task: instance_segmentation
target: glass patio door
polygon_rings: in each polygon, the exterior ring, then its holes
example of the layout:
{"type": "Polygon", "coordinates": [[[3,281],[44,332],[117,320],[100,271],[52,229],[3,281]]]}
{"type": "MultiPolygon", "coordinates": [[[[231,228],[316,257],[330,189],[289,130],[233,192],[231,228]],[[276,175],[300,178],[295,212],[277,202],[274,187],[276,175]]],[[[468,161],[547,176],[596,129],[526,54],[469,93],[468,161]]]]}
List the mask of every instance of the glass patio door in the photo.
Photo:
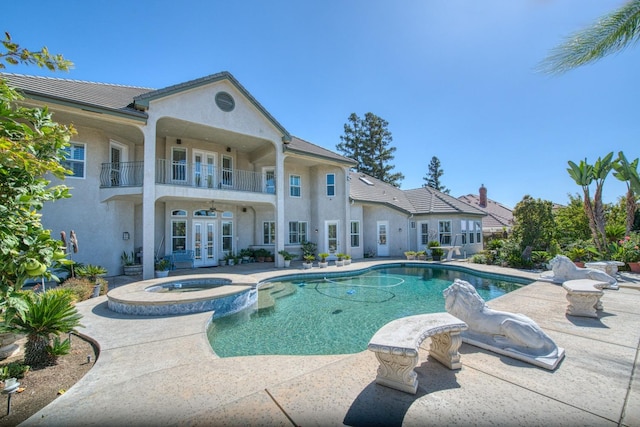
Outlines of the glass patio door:
{"type": "Polygon", "coordinates": [[[388,221],[377,221],[377,256],[381,257],[384,256],[389,256],[388,235],[388,221]]]}
{"type": "Polygon", "coordinates": [[[201,266],[211,266],[216,265],[217,261],[215,250],[215,235],[216,221],[193,221],[193,229],[194,255],[195,259],[194,263],[196,267],[201,266]]]}

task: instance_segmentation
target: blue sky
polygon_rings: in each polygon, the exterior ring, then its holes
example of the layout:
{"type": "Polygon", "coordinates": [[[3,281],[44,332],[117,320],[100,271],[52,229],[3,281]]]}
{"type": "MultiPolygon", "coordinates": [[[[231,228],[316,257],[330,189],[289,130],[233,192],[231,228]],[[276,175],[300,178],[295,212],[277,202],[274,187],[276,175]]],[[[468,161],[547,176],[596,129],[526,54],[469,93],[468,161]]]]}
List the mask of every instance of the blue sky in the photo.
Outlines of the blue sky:
{"type": "MultiPolygon", "coordinates": [[[[632,48],[561,76],[550,76],[534,71],[539,62],[568,35],[595,22],[602,15],[619,7],[623,0],[426,0],[220,1],[216,0],[150,1],[64,1],[52,2],[23,0],[4,3],[0,29],[10,32],[15,42],[34,50],[44,46],[74,62],[75,68],[68,73],[52,73],[33,67],[10,67],[5,71],[155,88],[160,88],[227,70],[292,134],[334,151],[349,115],[371,112],[388,121],[396,151],[393,165],[406,176],[401,185],[404,190],[422,186],[432,156],[439,157],[444,174],[440,180],[456,196],[477,193],[481,183],[488,188],[488,197],[513,208],[525,195],[566,204],[569,194],[583,193],[566,172],[568,159],[577,162],[585,158],[591,163],[610,152],[624,151],[628,159],[639,157],[639,134],[637,79],[640,50],[632,48]]],[[[613,203],[627,192],[624,184],[610,175],[604,186],[604,201],[613,203]]]]}

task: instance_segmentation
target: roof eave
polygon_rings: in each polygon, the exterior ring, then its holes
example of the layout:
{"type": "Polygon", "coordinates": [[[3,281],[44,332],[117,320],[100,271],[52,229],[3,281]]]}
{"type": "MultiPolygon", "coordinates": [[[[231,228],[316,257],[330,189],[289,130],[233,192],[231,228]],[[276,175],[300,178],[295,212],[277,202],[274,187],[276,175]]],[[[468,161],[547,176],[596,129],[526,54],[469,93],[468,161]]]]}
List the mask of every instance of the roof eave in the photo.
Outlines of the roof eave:
{"type": "Polygon", "coordinates": [[[25,98],[43,102],[55,104],[75,108],[79,108],[83,110],[100,114],[106,114],[117,117],[132,119],[138,121],[147,122],[148,116],[146,113],[133,110],[129,111],[104,107],[93,104],[75,101],[71,101],[65,98],[43,95],[37,92],[29,90],[20,89],[20,92],[24,94],[25,98]]]}
{"type": "Polygon", "coordinates": [[[312,153],[302,150],[294,148],[289,145],[283,145],[283,152],[290,152],[301,155],[315,158],[319,158],[330,161],[340,163],[345,165],[352,166],[357,164],[357,162],[346,159],[344,160],[333,157],[328,156],[324,156],[320,154],[312,153]]]}

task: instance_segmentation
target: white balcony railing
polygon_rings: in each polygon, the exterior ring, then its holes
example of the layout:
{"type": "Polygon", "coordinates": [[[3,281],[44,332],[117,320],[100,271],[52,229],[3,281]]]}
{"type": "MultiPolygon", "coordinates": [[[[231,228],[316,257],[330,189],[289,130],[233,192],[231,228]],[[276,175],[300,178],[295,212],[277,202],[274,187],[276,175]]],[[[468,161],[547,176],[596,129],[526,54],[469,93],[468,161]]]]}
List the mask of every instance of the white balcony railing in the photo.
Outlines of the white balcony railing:
{"type": "MultiPolygon", "coordinates": [[[[155,183],[190,187],[275,194],[275,184],[273,176],[257,172],[235,169],[225,169],[206,164],[175,162],[159,158],[156,162],[156,176],[155,183]]],[[[117,163],[103,163],[101,173],[101,188],[140,186],[143,184],[143,162],[121,162],[117,163]]]]}

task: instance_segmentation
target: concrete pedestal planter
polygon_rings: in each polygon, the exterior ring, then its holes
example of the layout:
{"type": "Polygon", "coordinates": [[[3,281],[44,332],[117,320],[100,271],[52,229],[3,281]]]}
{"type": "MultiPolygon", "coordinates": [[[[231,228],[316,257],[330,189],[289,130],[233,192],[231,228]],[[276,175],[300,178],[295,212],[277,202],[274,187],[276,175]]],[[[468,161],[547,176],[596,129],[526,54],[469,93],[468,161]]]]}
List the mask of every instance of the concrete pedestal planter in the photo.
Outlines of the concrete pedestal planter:
{"type": "Polygon", "coordinates": [[[336,260],[336,265],[337,267],[341,267],[344,266],[345,261],[343,260],[336,260]]]}
{"type": "Polygon", "coordinates": [[[313,265],[313,263],[309,263],[305,262],[302,265],[303,269],[311,269],[313,265]]]}
{"type": "Polygon", "coordinates": [[[135,264],[131,265],[127,265],[123,266],[124,270],[124,275],[130,276],[141,275],[142,273],[143,268],[142,264],[135,264]]]}
{"type": "Polygon", "coordinates": [[[156,278],[163,278],[168,277],[169,273],[169,271],[167,270],[160,271],[156,270],[154,273],[156,278]]]}
{"type": "Polygon", "coordinates": [[[324,268],[328,267],[328,262],[319,262],[318,265],[320,268],[324,268]]]}

